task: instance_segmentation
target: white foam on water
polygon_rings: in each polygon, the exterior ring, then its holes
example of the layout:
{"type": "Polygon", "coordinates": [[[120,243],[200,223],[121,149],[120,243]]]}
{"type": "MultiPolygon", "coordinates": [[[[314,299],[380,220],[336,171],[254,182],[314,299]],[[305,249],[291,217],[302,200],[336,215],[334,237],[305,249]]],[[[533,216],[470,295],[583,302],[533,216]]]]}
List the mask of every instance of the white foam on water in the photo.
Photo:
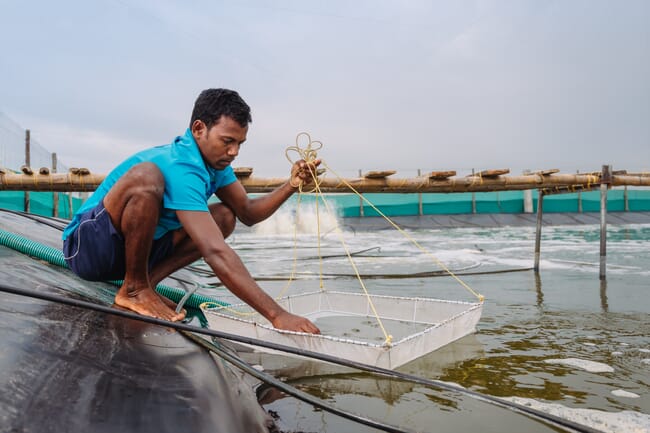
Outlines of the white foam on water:
{"type": "Polygon", "coordinates": [[[531,399],[516,397],[507,397],[501,399],[532,408],[586,426],[608,433],[618,433],[622,432],[633,433],[646,433],[650,431],[650,415],[633,411],[607,412],[599,410],[589,409],[570,408],[560,404],[546,403],[531,399]]]}
{"type": "Polygon", "coordinates": [[[650,358],[645,358],[647,359],[644,359],[641,361],[643,364],[650,365],[650,358]]]}
{"type": "Polygon", "coordinates": [[[577,358],[567,358],[563,359],[548,359],[543,362],[550,364],[561,364],[570,366],[582,369],[589,372],[598,373],[613,372],[614,368],[606,364],[601,363],[577,358]]]}
{"type": "Polygon", "coordinates": [[[610,353],[612,354],[610,355],[615,356],[619,356],[623,355],[623,352],[617,351],[615,351],[610,353]]]}
{"type": "Polygon", "coordinates": [[[322,211],[316,212],[315,205],[301,205],[299,210],[285,208],[281,208],[273,214],[270,218],[254,226],[255,233],[262,235],[287,235],[294,234],[295,231],[300,234],[317,234],[319,230],[321,234],[327,233],[341,226],[336,215],[322,211]]]}
{"type": "Polygon", "coordinates": [[[633,398],[637,398],[641,397],[638,394],[626,391],[621,389],[619,389],[611,391],[612,394],[619,397],[633,398]]]}
{"type": "Polygon", "coordinates": [[[587,343],[583,343],[584,346],[594,347],[598,346],[594,343],[588,342],[587,343]]]}
{"type": "Polygon", "coordinates": [[[640,352],[645,353],[650,353],[650,350],[648,349],[638,349],[640,352]]]}

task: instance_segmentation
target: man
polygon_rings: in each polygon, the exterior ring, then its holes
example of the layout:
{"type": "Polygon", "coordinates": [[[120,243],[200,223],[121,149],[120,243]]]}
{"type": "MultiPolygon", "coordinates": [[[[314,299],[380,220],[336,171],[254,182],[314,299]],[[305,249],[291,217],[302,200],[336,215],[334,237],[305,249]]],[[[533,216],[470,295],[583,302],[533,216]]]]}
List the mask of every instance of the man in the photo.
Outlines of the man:
{"type": "Polygon", "coordinates": [[[224,89],[209,89],[202,92],[196,100],[189,127],[184,135],[175,139],[173,143],[144,150],[129,158],[113,170],[78,211],[63,234],[65,259],[75,273],[88,280],[125,279],[115,296],[115,304],[141,314],[173,321],[183,320],[185,312],[175,313],[175,303],[153,291],[157,284],[170,274],[202,257],[228,289],[269,320],[277,328],[318,334],[318,328],[307,319],[287,312],[258,286],[236,253],[224,241],[234,230],[236,219],[249,226],[268,218],[303,184],[313,182],[312,174],[321,161],[308,164],[302,160],[294,164],[288,181],[267,195],[251,200],[230,166],[245,141],[251,116],[249,107],[235,91],[224,89]],[[214,193],[222,202],[207,206],[207,199],[214,193]]]}

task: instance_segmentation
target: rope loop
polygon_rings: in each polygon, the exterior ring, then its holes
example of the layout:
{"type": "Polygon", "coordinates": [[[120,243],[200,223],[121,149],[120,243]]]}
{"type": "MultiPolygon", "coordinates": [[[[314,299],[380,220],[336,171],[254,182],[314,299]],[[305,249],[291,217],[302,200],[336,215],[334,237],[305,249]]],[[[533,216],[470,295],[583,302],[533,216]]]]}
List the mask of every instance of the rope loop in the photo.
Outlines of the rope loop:
{"type": "Polygon", "coordinates": [[[296,137],[295,145],[287,147],[285,151],[285,155],[288,161],[292,164],[296,162],[289,156],[290,152],[298,153],[299,159],[302,159],[308,163],[310,163],[317,159],[317,152],[322,149],[323,145],[322,142],[313,140],[309,134],[305,132],[300,132],[296,137]],[[302,137],[306,138],[306,146],[301,146],[302,137]]]}
{"type": "MultiPolygon", "coordinates": [[[[287,147],[285,150],[285,155],[287,159],[292,165],[298,162],[291,159],[290,152],[294,152],[303,160],[310,165],[312,163],[317,159],[319,150],[323,148],[323,142],[312,140],[310,135],[304,131],[296,135],[295,145],[287,147]],[[306,141],[306,145],[301,145],[301,141],[306,141]]],[[[319,182],[317,170],[313,170],[311,165],[308,166],[313,179],[314,185],[312,189],[308,191],[303,191],[303,182],[301,181],[296,185],[294,185],[290,177],[289,181],[292,187],[298,187],[300,193],[311,193],[319,190],[319,182]]],[[[293,172],[290,176],[293,177],[293,172]]]]}

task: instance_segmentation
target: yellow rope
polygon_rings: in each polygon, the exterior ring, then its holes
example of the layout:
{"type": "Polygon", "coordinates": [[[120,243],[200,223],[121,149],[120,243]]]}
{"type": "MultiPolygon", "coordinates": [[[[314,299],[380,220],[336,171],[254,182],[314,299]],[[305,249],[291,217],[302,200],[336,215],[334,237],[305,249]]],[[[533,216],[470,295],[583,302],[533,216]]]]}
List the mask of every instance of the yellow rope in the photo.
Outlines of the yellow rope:
{"type": "MultiPolygon", "coordinates": [[[[295,163],[289,155],[291,151],[297,153],[299,157],[309,164],[313,163],[317,158],[317,153],[323,146],[322,142],[312,140],[310,135],[304,131],[296,135],[295,146],[290,146],[285,149],[285,155],[287,159],[292,165],[295,163]],[[307,143],[305,147],[300,146],[301,137],[306,137],[307,143]]],[[[322,291],[324,287],[323,278],[323,264],[321,252],[321,247],[319,201],[320,194],[317,194],[315,203],[317,218],[317,248],[319,259],[319,285],[322,291]]],[[[303,193],[311,193],[315,191],[320,191],[318,177],[316,172],[312,170],[312,166],[308,165],[314,184],[312,190],[305,192],[303,189],[303,184],[302,180],[298,185],[293,185],[290,178],[291,186],[299,188],[298,201],[298,207],[303,193]]]]}
{"type": "MultiPolygon", "coordinates": [[[[296,162],[289,156],[290,152],[296,152],[300,158],[309,164],[317,159],[317,151],[321,149],[323,146],[322,142],[318,141],[313,141],[308,133],[302,132],[297,135],[295,146],[290,146],[285,149],[285,155],[287,159],[292,165],[296,162]],[[307,144],[304,148],[300,146],[300,138],[304,136],[307,140],[307,144]]],[[[312,172],[314,187],[309,191],[305,191],[308,193],[314,192],[318,187],[318,182],[317,173],[312,172]]],[[[306,192],[302,190],[303,183],[302,181],[297,185],[293,185],[290,178],[291,186],[299,188],[300,193],[306,192]]],[[[311,166],[310,171],[311,173],[311,166]]]]}
{"type": "MultiPolygon", "coordinates": [[[[323,289],[323,266],[321,250],[319,200],[322,199],[328,213],[334,215],[320,188],[320,183],[317,173],[312,167],[311,163],[317,159],[317,153],[323,146],[320,141],[313,141],[308,133],[302,132],[296,136],[296,145],[288,147],[285,151],[285,156],[292,165],[296,162],[289,157],[290,152],[296,152],[307,164],[313,179],[313,188],[306,193],[316,193],[316,201],[318,248],[320,275],[320,288],[323,289]],[[304,148],[300,146],[300,137],[305,137],[308,143],[304,148]]],[[[429,256],[433,261],[482,302],[485,298],[472,289],[431,253],[381,211],[343,178],[331,169],[323,160],[322,162],[325,168],[336,176],[341,184],[345,185],[359,197],[425,254],[429,256]]],[[[388,333],[375,306],[349,250],[339,226],[335,222],[335,228],[348,259],[362,288],[373,313],[385,338],[384,345],[391,347],[393,336],[388,333]]],[[[290,184],[299,189],[297,204],[296,219],[294,226],[294,255],[292,271],[286,285],[276,299],[281,297],[288,288],[294,279],[297,262],[297,232],[299,209],[303,192],[303,181],[296,185],[290,184]]],[[[227,307],[220,308],[242,315],[253,315],[258,313],[246,313],[227,307]]],[[[482,174],[478,173],[478,177],[481,184],[483,183],[482,174]]],[[[204,303],[200,307],[207,307],[209,303],[204,303]]],[[[472,183],[477,180],[474,176],[472,183]]]]}
{"type": "MultiPolygon", "coordinates": [[[[313,141],[308,133],[302,132],[297,135],[296,140],[296,145],[287,148],[285,154],[290,163],[295,163],[289,156],[290,151],[296,152],[308,165],[313,180],[314,186],[309,192],[316,192],[316,198],[318,233],[318,237],[320,268],[321,290],[323,287],[322,256],[320,252],[320,216],[318,213],[318,201],[322,198],[324,204],[329,213],[334,214],[326,201],[320,189],[320,184],[316,172],[310,163],[317,159],[317,151],[321,149],[323,145],[320,141],[313,141]],[[306,137],[307,143],[305,147],[300,147],[300,137],[306,137]]],[[[337,224],[336,225],[336,230],[339,235],[342,245],[360,284],[366,296],[367,300],[384,336],[386,346],[391,346],[393,337],[386,330],[367,289],[353,260],[348,247],[337,224]]],[[[299,194],[303,194],[302,183],[299,184],[299,194]]]]}
{"type": "Polygon", "coordinates": [[[351,185],[336,173],[327,165],[325,161],[322,161],[322,164],[351,190],[356,194],[374,210],[380,215],[393,227],[408,239],[419,249],[425,254],[429,256],[433,261],[471,293],[482,303],[484,300],[484,296],[478,293],[472,289],[439,260],[429,251],[418,243],[415,239],[402,229],[361,194],[351,185]]]}
{"type": "MultiPolygon", "coordinates": [[[[392,345],[393,336],[388,333],[385,327],[365,285],[358,269],[352,257],[349,249],[346,243],[341,230],[336,222],[335,228],[348,259],[362,288],[373,313],[385,338],[384,345],[388,346],[392,345]]],[[[320,189],[319,184],[316,184],[317,195],[323,198],[323,202],[327,210],[331,214],[333,214],[328,202],[324,197],[320,189]]]]}

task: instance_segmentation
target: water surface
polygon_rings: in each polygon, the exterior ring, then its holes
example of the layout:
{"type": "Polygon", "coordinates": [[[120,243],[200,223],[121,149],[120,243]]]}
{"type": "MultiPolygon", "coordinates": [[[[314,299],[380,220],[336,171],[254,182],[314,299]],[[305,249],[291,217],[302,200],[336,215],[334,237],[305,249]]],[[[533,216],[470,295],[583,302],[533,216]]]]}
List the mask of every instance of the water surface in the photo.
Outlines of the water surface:
{"type": "MultiPolygon", "coordinates": [[[[339,235],[333,227],[321,227],[320,238],[303,227],[296,241],[284,222],[275,228],[263,227],[261,231],[236,232],[230,242],[263,287],[274,295],[319,289],[362,291],[345,253],[374,249],[354,255],[354,261],[370,293],[474,301],[474,296],[451,277],[412,278],[413,274],[442,270],[440,263],[458,273],[469,287],[485,296],[485,306],[476,333],[402,367],[403,371],[456,384],[486,394],[510,399],[587,423],[606,431],[650,431],[650,283],[650,225],[612,226],[608,227],[607,280],[599,280],[599,227],[595,225],[544,227],[540,273],[527,270],[533,264],[534,227],[470,228],[408,231],[408,235],[433,254],[438,263],[396,231],[344,231],[339,235]],[[293,273],[294,280],[288,286],[286,279],[293,273]]],[[[294,385],[350,411],[419,431],[553,431],[548,426],[454,393],[420,387],[348,371],[337,371],[318,364],[281,357],[250,355],[271,372],[285,378],[294,385]]],[[[372,431],[268,390],[262,402],[278,416],[278,424],[286,431],[315,431],[319,432],[372,431]]]]}

